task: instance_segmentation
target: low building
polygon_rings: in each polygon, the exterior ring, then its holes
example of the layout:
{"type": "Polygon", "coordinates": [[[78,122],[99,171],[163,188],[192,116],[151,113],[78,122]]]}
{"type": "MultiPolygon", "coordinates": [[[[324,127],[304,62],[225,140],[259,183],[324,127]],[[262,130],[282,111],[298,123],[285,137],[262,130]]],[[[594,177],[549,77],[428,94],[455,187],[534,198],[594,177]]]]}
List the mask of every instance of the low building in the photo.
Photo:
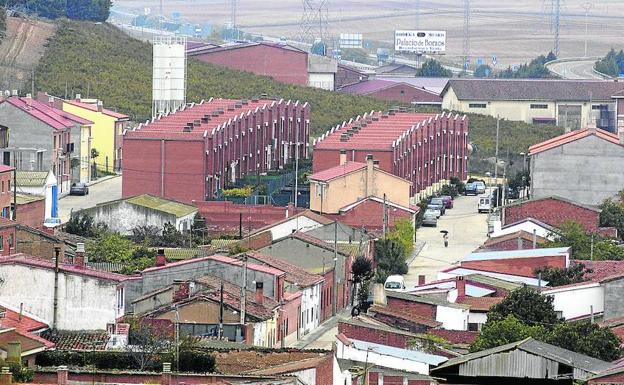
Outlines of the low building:
{"type": "Polygon", "coordinates": [[[549,124],[565,127],[567,131],[574,130],[593,125],[615,132],[616,128],[615,111],[616,102],[614,95],[624,90],[624,84],[616,81],[570,80],[547,79],[450,79],[441,94],[443,100],[441,108],[448,110],[482,114],[509,120],[540,124],[549,124]]]}
{"type": "Polygon", "coordinates": [[[388,291],[386,294],[386,306],[390,309],[410,315],[435,321],[440,323],[442,328],[449,330],[468,330],[469,316],[469,306],[450,302],[446,300],[431,296],[423,296],[414,294],[388,291]]]}
{"type": "Polygon", "coordinates": [[[282,238],[298,231],[304,232],[308,232],[313,230],[334,223],[331,219],[308,210],[295,214],[281,219],[259,229],[252,231],[248,236],[253,238],[261,236],[267,233],[271,236],[266,238],[270,241],[282,238]]]}
{"type": "Polygon", "coordinates": [[[45,196],[38,196],[18,193],[16,197],[17,208],[16,211],[16,221],[20,224],[34,228],[41,228],[46,217],[46,200],[45,196]]]}
{"type": "MultiPolygon", "coordinates": [[[[37,200],[35,197],[43,197],[44,209],[44,219],[58,217],[58,206],[59,192],[57,188],[58,180],[52,171],[29,171],[17,170],[16,181],[18,193],[25,195],[23,203],[31,203],[37,200]]],[[[33,227],[41,227],[43,221],[37,225],[35,221],[39,219],[38,215],[40,212],[40,203],[28,208],[34,210],[37,216],[31,220],[30,216],[27,217],[25,224],[34,225],[33,227]]],[[[18,212],[18,222],[20,219],[18,212]]]]}
{"type": "Polygon", "coordinates": [[[329,57],[310,54],[308,56],[308,85],[314,88],[318,88],[331,91],[335,91],[336,85],[337,61],[334,59],[329,57]]]}
{"type": "Polygon", "coordinates": [[[411,182],[410,195],[414,196],[420,193],[430,193],[454,177],[464,180],[467,174],[467,151],[469,124],[467,117],[449,113],[433,114],[393,111],[383,113],[374,111],[359,116],[329,130],[314,142],[313,174],[341,165],[341,152],[346,150],[346,161],[364,163],[369,155],[379,161],[379,169],[411,182]]]}
{"type": "Polygon", "coordinates": [[[597,128],[587,128],[574,131],[534,145],[529,148],[531,181],[530,191],[533,198],[537,199],[554,196],[558,196],[583,205],[597,206],[606,199],[615,197],[618,192],[624,189],[624,175],[621,171],[619,165],[624,159],[624,132],[619,136],[597,128]]]}
{"type": "Polygon", "coordinates": [[[440,95],[421,87],[418,87],[405,82],[395,81],[391,79],[369,79],[357,83],[344,86],[337,91],[344,93],[372,97],[378,99],[393,102],[397,102],[420,106],[426,106],[439,107],[443,104],[440,95]]]}
{"type": "Polygon", "coordinates": [[[4,165],[0,165],[0,216],[3,218],[12,218],[12,204],[13,196],[11,186],[13,182],[15,169],[14,167],[4,165]]]}
{"type": "MultiPolygon", "coordinates": [[[[535,219],[529,217],[503,226],[501,226],[501,221],[494,221],[492,232],[489,234],[490,238],[495,240],[500,238],[509,236],[511,234],[526,233],[531,234],[532,238],[537,246],[538,239],[545,239],[552,240],[556,237],[557,229],[554,227],[535,219]]],[[[532,241],[531,246],[534,245],[532,241]]]]}
{"type": "Polygon", "coordinates": [[[537,248],[542,246],[546,242],[546,238],[528,232],[523,230],[518,231],[494,237],[489,237],[484,244],[477,249],[477,251],[506,251],[528,249],[537,248]]]}
{"type": "Polygon", "coordinates": [[[111,230],[124,235],[132,235],[132,230],[140,226],[152,226],[162,229],[167,222],[181,232],[187,232],[192,228],[195,216],[199,211],[196,207],[172,200],[146,194],[98,204],[95,207],[78,211],[75,215],[88,215],[92,217],[95,223],[103,223],[111,230]]]}
{"type": "Polygon", "coordinates": [[[347,85],[355,84],[356,83],[367,80],[369,76],[369,73],[357,68],[339,62],[337,68],[335,80],[336,89],[339,89],[347,85]]]}
{"type": "Polygon", "coordinates": [[[0,328],[0,357],[6,363],[11,362],[24,364],[30,368],[35,368],[35,361],[37,354],[41,353],[46,350],[54,347],[54,344],[40,337],[19,330],[15,328],[0,328]]]}

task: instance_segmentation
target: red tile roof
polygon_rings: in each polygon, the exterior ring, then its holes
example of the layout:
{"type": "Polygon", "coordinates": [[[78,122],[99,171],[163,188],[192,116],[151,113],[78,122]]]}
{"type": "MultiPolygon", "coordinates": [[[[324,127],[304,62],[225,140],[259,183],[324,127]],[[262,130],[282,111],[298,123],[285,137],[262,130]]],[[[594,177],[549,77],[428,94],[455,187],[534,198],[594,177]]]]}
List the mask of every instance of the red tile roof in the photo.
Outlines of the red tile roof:
{"type": "Polygon", "coordinates": [[[463,331],[440,329],[429,329],[428,333],[442,338],[447,341],[454,344],[464,344],[468,345],[473,343],[477,338],[480,332],[467,331],[463,331]]]}
{"type": "Polygon", "coordinates": [[[530,146],[529,151],[529,155],[534,155],[553,148],[587,137],[592,135],[607,141],[613,144],[620,145],[619,138],[617,135],[601,129],[585,128],[584,129],[576,130],[556,137],[534,145],[530,146]]]}
{"type": "Polygon", "coordinates": [[[94,124],[92,122],[35,100],[28,98],[12,96],[0,102],[1,103],[7,102],[57,130],[61,130],[73,127],[75,124],[86,125],[94,124]]]}
{"type": "MultiPolygon", "coordinates": [[[[97,105],[90,103],[86,103],[76,100],[65,100],[66,103],[82,108],[92,111],[98,111],[97,105]]],[[[103,108],[100,112],[104,114],[115,118],[119,120],[125,120],[130,118],[127,115],[106,109],[103,108]]]]}
{"type": "Polygon", "coordinates": [[[250,235],[258,234],[273,228],[278,225],[289,221],[295,218],[300,217],[298,218],[304,217],[308,218],[323,225],[330,224],[334,222],[334,221],[322,215],[315,213],[309,209],[304,211],[298,212],[297,214],[288,216],[271,223],[268,225],[260,228],[251,232],[250,235]]]}
{"type": "MultiPolygon", "coordinates": [[[[212,255],[205,257],[195,258],[169,263],[164,266],[156,266],[145,269],[143,272],[144,273],[162,270],[185,265],[191,265],[197,263],[201,263],[209,260],[213,260],[237,266],[242,266],[243,262],[240,261],[231,257],[219,255],[212,255]]],[[[284,272],[280,270],[258,264],[248,263],[247,265],[247,269],[263,272],[277,276],[282,276],[284,272]]]]}
{"type": "MultiPolygon", "coordinates": [[[[512,233],[496,237],[488,238],[481,248],[486,248],[491,247],[500,243],[505,242],[512,240],[517,240],[518,236],[519,237],[524,240],[531,241],[533,240],[533,234],[523,230],[512,233]]],[[[536,236],[537,243],[542,244],[546,242],[546,238],[540,236],[536,236]]]]}
{"type": "Polygon", "coordinates": [[[16,168],[15,167],[4,165],[0,165],[0,173],[12,171],[16,168]]]}
{"type": "Polygon", "coordinates": [[[464,296],[466,297],[461,297],[457,299],[456,303],[462,304],[470,306],[470,310],[475,311],[488,311],[492,307],[503,301],[504,297],[472,297],[464,296]]]}
{"type": "MultiPolygon", "coordinates": [[[[273,242],[276,243],[288,238],[294,238],[303,241],[303,242],[317,246],[327,250],[333,251],[335,247],[322,240],[306,234],[302,232],[296,232],[291,234],[287,237],[282,238],[273,242]]],[[[337,252],[345,256],[349,256],[349,253],[343,248],[338,247],[337,252]]]]}
{"type": "Polygon", "coordinates": [[[323,282],[324,279],[321,275],[309,273],[304,269],[277,258],[262,253],[251,251],[236,255],[235,258],[239,258],[246,255],[253,259],[269,266],[280,270],[286,273],[285,280],[292,283],[297,283],[298,286],[302,288],[308,287],[323,282]]]}
{"type": "Polygon", "coordinates": [[[374,313],[385,315],[402,319],[413,323],[423,325],[432,328],[438,327],[442,325],[442,323],[434,320],[418,316],[411,313],[407,313],[397,309],[392,309],[386,306],[373,305],[373,306],[369,308],[369,312],[374,313]]]}
{"type": "Polygon", "coordinates": [[[4,312],[4,317],[0,319],[0,328],[14,328],[18,330],[27,332],[31,332],[48,328],[48,325],[42,322],[36,320],[23,314],[21,315],[17,312],[4,307],[0,306],[0,313],[4,312]]]}
{"type": "Polygon", "coordinates": [[[8,343],[13,342],[20,342],[21,344],[22,354],[34,350],[44,350],[47,348],[51,348],[55,346],[55,344],[45,339],[31,333],[17,330],[18,329],[0,329],[0,349],[4,350],[6,351],[8,343]]]}
{"type": "Polygon", "coordinates": [[[316,142],[315,149],[357,149],[366,150],[371,149],[391,151],[393,143],[401,137],[404,133],[420,124],[425,124],[428,120],[436,117],[436,114],[405,112],[396,112],[390,115],[379,112],[371,112],[363,117],[341,126],[320,140],[316,142]],[[342,140],[343,134],[347,135],[346,140],[342,140]],[[350,131],[352,136],[348,136],[350,131]]]}
{"type": "Polygon", "coordinates": [[[54,331],[50,330],[43,333],[42,337],[49,341],[53,342],[58,350],[70,350],[89,351],[93,350],[100,351],[105,350],[109,339],[109,334],[105,331],[54,331]]]}
{"type": "Polygon", "coordinates": [[[313,180],[326,182],[339,177],[344,176],[356,171],[366,168],[366,163],[355,162],[347,161],[344,165],[340,165],[332,167],[328,169],[315,173],[309,176],[308,179],[313,180]]]}
{"type": "MultiPolygon", "coordinates": [[[[125,281],[131,277],[120,274],[80,267],[64,263],[59,265],[60,271],[64,272],[68,274],[72,274],[117,282],[125,281]]],[[[15,254],[4,257],[0,257],[0,265],[4,264],[11,265],[22,265],[51,270],[55,269],[55,263],[49,260],[23,254],[15,254]]]]}
{"type": "Polygon", "coordinates": [[[593,281],[597,282],[615,275],[619,275],[624,274],[624,261],[601,261],[579,260],[573,260],[572,263],[582,263],[587,269],[591,269],[593,271],[590,273],[586,273],[585,278],[589,281],[593,281]]]}

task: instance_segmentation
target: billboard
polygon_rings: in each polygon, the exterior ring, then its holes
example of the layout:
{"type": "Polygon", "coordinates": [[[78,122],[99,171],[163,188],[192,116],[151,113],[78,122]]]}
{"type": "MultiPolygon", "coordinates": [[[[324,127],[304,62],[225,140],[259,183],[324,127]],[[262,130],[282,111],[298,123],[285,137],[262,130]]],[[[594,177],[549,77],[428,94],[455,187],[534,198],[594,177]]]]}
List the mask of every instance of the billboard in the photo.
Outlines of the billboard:
{"type": "Polygon", "coordinates": [[[178,36],[156,36],[153,40],[153,72],[152,105],[152,117],[159,115],[174,111],[186,103],[186,38],[178,36]]]}
{"type": "Polygon", "coordinates": [[[444,53],[446,48],[446,31],[427,31],[405,30],[395,30],[395,51],[400,52],[434,53],[444,53]]]}
{"type": "Polygon", "coordinates": [[[339,43],[341,48],[362,48],[362,33],[341,33],[339,43]]]}

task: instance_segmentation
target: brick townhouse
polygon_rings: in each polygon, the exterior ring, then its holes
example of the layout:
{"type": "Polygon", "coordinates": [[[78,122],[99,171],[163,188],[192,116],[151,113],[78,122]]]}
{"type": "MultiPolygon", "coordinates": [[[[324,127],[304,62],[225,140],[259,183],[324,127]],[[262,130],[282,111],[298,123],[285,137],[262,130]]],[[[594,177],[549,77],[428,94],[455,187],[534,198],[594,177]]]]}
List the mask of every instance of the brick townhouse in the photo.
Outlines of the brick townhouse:
{"type": "Polygon", "coordinates": [[[198,103],[192,103],[178,111],[143,124],[133,130],[125,132],[123,138],[123,166],[122,195],[128,197],[147,193],[184,202],[201,201],[214,197],[218,191],[246,175],[254,175],[281,168],[294,159],[297,150],[301,160],[308,157],[309,118],[310,108],[308,104],[295,101],[259,99],[245,100],[212,99],[198,103]]]}
{"type": "Polygon", "coordinates": [[[412,183],[410,195],[414,195],[454,176],[465,179],[467,170],[467,150],[469,122],[467,117],[449,113],[435,114],[390,111],[389,113],[373,112],[365,114],[335,127],[323,134],[314,144],[313,172],[319,172],[340,164],[340,151],[346,149],[347,161],[365,163],[367,155],[372,155],[374,159],[379,160],[380,169],[405,179],[412,183]]]}

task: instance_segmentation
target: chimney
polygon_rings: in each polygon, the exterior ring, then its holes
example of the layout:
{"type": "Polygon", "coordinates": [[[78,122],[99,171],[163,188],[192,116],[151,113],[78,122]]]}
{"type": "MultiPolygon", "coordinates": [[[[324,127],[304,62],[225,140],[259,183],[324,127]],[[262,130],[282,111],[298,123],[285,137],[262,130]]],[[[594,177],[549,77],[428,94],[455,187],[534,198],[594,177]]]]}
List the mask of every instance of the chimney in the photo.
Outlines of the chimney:
{"type": "Polygon", "coordinates": [[[21,353],[22,355],[21,347],[21,343],[19,342],[8,342],[7,347],[7,351],[6,362],[21,363],[21,353]]]}
{"type": "Polygon", "coordinates": [[[380,161],[379,160],[375,160],[374,159],[373,164],[375,168],[379,168],[380,161]]]}
{"type": "Polygon", "coordinates": [[[57,369],[57,385],[67,385],[68,383],[68,367],[66,366],[59,366],[57,369]]]}
{"type": "Polygon", "coordinates": [[[464,298],[466,295],[465,281],[463,276],[459,276],[455,278],[457,279],[456,280],[457,298],[464,298]]]}
{"type": "Polygon", "coordinates": [[[182,301],[189,298],[190,296],[190,286],[189,282],[185,282],[177,280],[174,280],[173,287],[173,302],[177,302],[182,301]]]}
{"type": "Polygon", "coordinates": [[[81,100],[81,94],[76,94],[75,97],[76,101],[80,102],[81,100]]]}
{"type": "Polygon", "coordinates": [[[11,385],[12,383],[12,376],[10,372],[10,368],[8,367],[2,367],[1,371],[0,372],[0,385],[11,385]]]}
{"type": "Polygon", "coordinates": [[[85,243],[77,243],[76,250],[76,252],[74,260],[74,265],[82,268],[86,267],[85,247],[85,243]]]}
{"type": "Polygon", "coordinates": [[[155,266],[160,267],[164,266],[166,265],[166,261],[164,249],[160,248],[161,249],[158,249],[156,257],[155,266]]]}
{"type": "Polygon", "coordinates": [[[263,282],[256,282],[255,297],[255,302],[258,304],[263,304],[264,295],[263,290],[263,282]]]}
{"type": "Polygon", "coordinates": [[[373,189],[374,183],[373,178],[374,166],[373,155],[371,154],[367,154],[366,157],[367,168],[366,171],[366,186],[365,197],[368,197],[373,195],[373,189]]]}
{"type": "Polygon", "coordinates": [[[424,275],[419,275],[418,278],[418,286],[420,286],[425,285],[426,281],[426,276],[424,275]]]}
{"type": "Polygon", "coordinates": [[[103,102],[100,100],[98,100],[97,103],[97,111],[102,112],[103,110],[103,102]]]}
{"type": "Polygon", "coordinates": [[[339,156],[340,161],[339,164],[341,165],[345,165],[347,162],[347,154],[345,149],[341,149],[340,152],[340,158],[339,156]]]}
{"type": "Polygon", "coordinates": [[[163,363],[163,370],[161,376],[161,385],[170,385],[171,383],[171,363],[167,362],[163,363]]]}
{"type": "Polygon", "coordinates": [[[533,229],[533,240],[532,245],[533,249],[536,249],[537,247],[537,240],[536,229],[533,229]]]}

